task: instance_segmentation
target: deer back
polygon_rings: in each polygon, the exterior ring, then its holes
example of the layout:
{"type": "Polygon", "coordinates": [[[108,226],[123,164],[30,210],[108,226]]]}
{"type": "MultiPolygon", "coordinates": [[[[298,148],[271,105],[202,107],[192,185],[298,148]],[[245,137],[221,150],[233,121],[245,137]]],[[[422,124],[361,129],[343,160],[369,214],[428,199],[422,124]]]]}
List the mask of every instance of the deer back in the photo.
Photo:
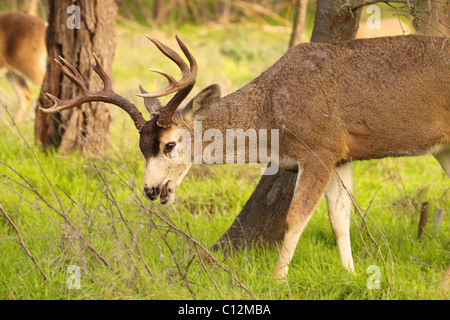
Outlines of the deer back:
{"type": "Polygon", "coordinates": [[[243,128],[279,128],[281,138],[280,145],[288,153],[294,153],[293,149],[304,148],[328,149],[338,159],[365,159],[390,155],[419,154],[439,143],[448,142],[450,135],[450,45],[442,38],[415,35],[357,40],[332,44],[302,44],[289,50],[271,67],[250,83],[233,93],[221,99],[219,108],[210,118],[204,121],[203,130],[210,128],[243,128]]]}

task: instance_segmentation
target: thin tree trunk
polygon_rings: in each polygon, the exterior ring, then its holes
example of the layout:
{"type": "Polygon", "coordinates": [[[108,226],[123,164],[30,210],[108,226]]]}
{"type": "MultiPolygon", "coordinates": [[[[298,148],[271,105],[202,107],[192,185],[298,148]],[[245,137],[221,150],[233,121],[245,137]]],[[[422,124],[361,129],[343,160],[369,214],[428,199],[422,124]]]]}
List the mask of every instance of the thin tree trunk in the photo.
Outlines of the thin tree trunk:
{"type": "MultiPolygon", "coordinates": [[[[178,3],[178,1],[176,0],[171,0],[170,2],[166,3],[165,4],[163,0],[155,0],[153,15],[153,23],[156,27],[157,26],[161,24],[166,21],[167,21],[168,17],[178,3]]],[[[184,8],[184,6],[181,7],[184,8]]]]}
{"type": "Polygon", "coordinates": [[[220,1],[217,6],[218,6],[218,9],[216,9],[217,20],[221,23],[227,24],[228,23],[229,23],[230,18],[231,6],[229,2],[227,1],[220,1]]]}
{"type": "Polygon", "coordinates": [[[308,0],[297,0],[296,5],[296,10],[295,14],[293,27],[289,44],[289,48],[293,47],[301,42],[301,34],[304,28],[305,23],[307,10],[308,0]]]}
{"type": "Polygon", "coordinates": [[[161,22],[161,18],[160,17],[162,16],[163,4],[164,6],[163,0],[155,0],[153,10],[153,22],[157,25],[161,22]]]}
{"type": "Polygon", "coordinates": [[[38,16],[38,10],[39,0],[29,0],[27,4],[26,13],[31,15],[38,16]]]}
{"type": "MultiPolygon", "coordinates": [[[[61,99],[69,99],[77,94],[77,88],[70,80],[65,77],[57,67],[53,60],[61,55],[78,69],[83,76],[90,89],[97,90],[102,88],[102,81],[91,68],[92,55],[93,51],[99,56],[106,71],[110,74],[115,48],[115,24],[117,9],[114,0],[76,0],[49,0],[49,25],[47,29],[46,42],[48,53],[46,76],[43,85],[42,90],[50,93],[61,99]],[[75,11],[67,10],[73,4],[81,10],[78,17],[75,11]],[[70,23],[80,19],[79,29],[70,23]]],[[[61,153],[79,151],[85,154],[100,150],[108,146],[110,141],[111,114],[110,109],[106,104],[97,102],[83,104],[80,108],[76,108],[53,115],[45,114],[39,111],[38,107],[48,108],[52,103],[42,93],[38,101],[36,111],[35,138],[46,147],[53,146],[61,153]]]]}
{"type": "Polygon", "coordinates": [[[291,202],[296,181],[297,173],[288,171],[281,170],[276,175],[266,175],[262,177],[258,185],[240,213],[226,233],[222,237],[215,246],[226,246],[230,245],[236,248],[259,244],[270,245],[276,244],[283,239],[285,231],[285,220],[291,202]]]}
{"type": "MultiPolygon", "coordinates": [[[[280,242],[284,239],[286,217],[293,195],[296,181],[297,173],[280,170],[277,174],[270,176],[263,176],[252,195],[236,219],[228,230],[215,245],[216,248],[222,246],[227,247],[228,243],[235,248],[251,246],[255,244],[271,246],[280,242]]],[[[362,8],[358,8],[354,13],[345,8],[337,9],[343,4],[332,0],[318,0],[314,27],[311,42],[332,42],[342,40],[353,39],[356,33],[362,8]]]]}

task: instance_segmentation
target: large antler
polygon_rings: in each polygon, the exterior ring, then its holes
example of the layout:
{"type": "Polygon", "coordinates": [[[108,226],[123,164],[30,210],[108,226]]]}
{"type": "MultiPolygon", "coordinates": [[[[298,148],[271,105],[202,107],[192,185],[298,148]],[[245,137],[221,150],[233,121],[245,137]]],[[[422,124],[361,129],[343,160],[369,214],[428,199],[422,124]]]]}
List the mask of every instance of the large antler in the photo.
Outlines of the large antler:
{"type": "Polygon", "coordinates": [[[153,42],[163,54],[176,63],[181,70],[182,74],[182,78],[178,81],[177,81],[167,73],[163,71],[155,69],[149,69],[149,70],[165,76],[169,82],[169,86],[162,90],[152,93],[142,93],[137,95],[146,98],[151,98],[164,96],[176,92],[176,94],[163,109],[161,107],[161,113],[157,123],[161,127],[167,127],[171,125],[172,121],[172,117],[178,107],[190,92],[195,84],[197,71],[197,64],[193,56],[178,36],[175,37],[181,49],[189,61],[190,66],[187,65],[183,58],[170,48],[159,41],[147,35],[147,38],[153,42]]]}
{"type": "Polygon", "coordinates": [[[60,56],[60,61],[54,59],[57,65],[64,75],[70,79],[79,89],[79,93],[73,98],[69,100],[61,100],[53,95],[48,93],[44,92],[45,95],[54,101],[54,105],[49,108],[40,108],[43,113],[55,113],[59,111],[76,107],[86,102],[95,101],[100,101],[117,105],[128,113],[133,120],[139,133],[146,122],[141,113],[132,102],[114,92],[111,79],[106,73],[103,68],[98,57],[93,53],[96,65],[92,65],[93,70],[97,73],[102,80],[104,85],[104,89],[97,91],[88,90],[82,77],[76,68],[60,56]]]}

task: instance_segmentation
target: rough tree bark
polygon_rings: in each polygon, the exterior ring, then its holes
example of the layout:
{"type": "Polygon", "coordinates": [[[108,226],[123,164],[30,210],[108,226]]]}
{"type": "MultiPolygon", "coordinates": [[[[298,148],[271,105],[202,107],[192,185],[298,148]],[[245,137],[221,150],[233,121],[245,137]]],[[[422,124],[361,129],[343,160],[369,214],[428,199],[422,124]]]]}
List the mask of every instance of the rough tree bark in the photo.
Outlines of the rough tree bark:
{"type": "MultiPolygon", "coordinates": [[[[215,247],[231,245],[236,248],[254,245],[274,245],[282,241],[284,237],[286,216],[293,196],[297,173],[280,170],[277,174],[270,176],[263,176],[249,200],[228,230],[215,245],[215,247]]],[[[311,42],[330,42],[353,39],[358,28],[362,7],[353,12],[345,4],[344,0],[318,0],[314,26],[311,42]]]]}
{"type": "MultiPolygon", "coordinates": [[[[49,25],[47,30],[46,41],[48,53],[46,76],[41,90],[50,93],[61,99],[69,99],[77,94],[77,89],[70,80],[63,76],[53,60],[60,55],[73,64],[81,73],[90,89],[98,90],[102,88],[102,81],[91,68],[92,53],[95,52],[101,59],[106,71],[110,74],[115,48],[115,24],[117,9],[114,0],[49,0],[49,25]],[[74,12],[68,8],[73,5],[77,6],[74,12]],[[76,24],[79,20],[79,30],[76,24]],[[76,12],[79,7],[79,16],[76,12]]],[[[59,114],[51,115],[40,112],[38,107],[48,108],[53,104],[42,93],[38,101],[36,111],[35,138],[45,146],[55,146],[59,152],[64,153],[72,151],[79,151],[83,153],[90,153],[108,146],[110,141],[111,114],[110,109],[106,104],[94,102],[84,104],[80,107],[65,111],[59,114]]]]}
{"type": "Polygon", "coordinates": [[[357,9],[352,11],[350,6],[346,0],[340,0],[336,1],[330,0],[318,0],[315,17],[315,21],[312,35],[311,42],[320,42],[324,43],[329,42],[333,42],[354,39],[358,28],[362,10],[362,6],[357,9]]]}

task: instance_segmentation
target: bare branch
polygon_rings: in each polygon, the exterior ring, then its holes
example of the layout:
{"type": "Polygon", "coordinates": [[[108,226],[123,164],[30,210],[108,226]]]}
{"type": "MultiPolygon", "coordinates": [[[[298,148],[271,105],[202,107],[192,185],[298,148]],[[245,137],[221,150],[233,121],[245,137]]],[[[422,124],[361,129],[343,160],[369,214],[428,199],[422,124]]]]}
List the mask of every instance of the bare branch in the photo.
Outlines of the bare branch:
{"type": "Polygon", "coordinates": [[[408,0],[373,0],[371,1],[364,1],[360,3],[355,3],[357,4],[350,5],[351,10],[355,10],[362,7],[373,4],[378,3],[383,3],[387,4],[392,3],[398,3],[407,4],[411,2],[408,0]]]}
{"type": "Polygon", "coordinates": [[[29,250],[24,242],[20,232],[18,228],[9,216],[4,209],[0,203],[0,211],[5,217],[7,219],[9,223],[14,229],[19,239],[20,244],[26,253],[32,261],[34,264],[39,270],[45,281],[49,281],[47,276],[29,250]]]}

